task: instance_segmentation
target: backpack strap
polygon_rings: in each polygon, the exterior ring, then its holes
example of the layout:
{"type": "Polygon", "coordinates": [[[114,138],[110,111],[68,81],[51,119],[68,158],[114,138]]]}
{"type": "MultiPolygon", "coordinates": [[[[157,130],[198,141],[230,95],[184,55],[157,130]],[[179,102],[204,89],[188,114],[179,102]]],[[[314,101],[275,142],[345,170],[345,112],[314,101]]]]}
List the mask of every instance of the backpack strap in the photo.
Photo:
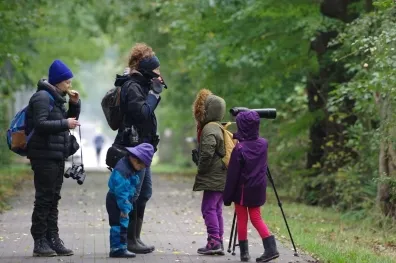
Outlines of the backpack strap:
{"type": "Polygon", "coordinates": [[[130,79],[126,81],[120,86],[120,107],[122,103],[123,104],[126,102],[123,100],[124,99],[122,98],[127,96],[122,96],[121,97],[123,88],[129,86],[130,83],[134,82],[133,79],[130,79]]]}
{"type": "Polygon", "coordinates": [[[130,83],[134,82],[133,79],[129,79],[121,85],[120,90],[120,110],[123,116],[122,117],[122,124],[126,125],[125,124],[126,120],[125,121],[126,114],[124,112],[125,106],[126,108],[125,103],[126,103],[124,97],[128,97],[126,96],[122,96],[122,92],[123,88],[128,87],[130,83]]]}
{"type": "MultiPolygon", "coordinates": [[[[222,131],[223,136],[223,140],[225,140],[224,135],[224,133],[226,129],[231,123],[231,122],[228,123],[224,126],[216,122],[209,122],[208,124],[207,122],[207,126],[209,124],[214,124],[218,126],[222,131]]],[[[226,156],[224,155],[220,154],[216,149],[215,153],[221,158],[223,158],[226,156]]]]}
{"type": "Polygon", "coordinates": [[[233,122],[228,122],[223,125],[216,122],[209,122],[208,124],[212,123],[218,126],[223,130],[221,131],[227,130],[227,129],[232,123],[233,122]]]}
{"type": "Polygon", "coordinates": [[[221,130],[224,130],[224,127],[220,124],[216,122],[210,122],[206,124],[214,124],[221,128],[221,130]]]}
{"type": "Polygon", "coordinates": [[[50,99],[50,103],[49,107],[50,109],[50,113],[53,109],[55,104],[55,100],[54,97],[49,93],[51,92],[49,92],[45,90],[45,91],[48,95],[50,99]]]}
{"type": "MultiPolygon", "coordinates": [[[[55,105],[55,100],[53,96],[48,91],[44,90],[48,95],[50,100],[49,108],[50,112],[52,111],[55,105]]],[[[35,129],[33,128],[29,134],[28,134],[26,138],[26,142],[30,142],[29,141],[34,133],[35,129]]]]}

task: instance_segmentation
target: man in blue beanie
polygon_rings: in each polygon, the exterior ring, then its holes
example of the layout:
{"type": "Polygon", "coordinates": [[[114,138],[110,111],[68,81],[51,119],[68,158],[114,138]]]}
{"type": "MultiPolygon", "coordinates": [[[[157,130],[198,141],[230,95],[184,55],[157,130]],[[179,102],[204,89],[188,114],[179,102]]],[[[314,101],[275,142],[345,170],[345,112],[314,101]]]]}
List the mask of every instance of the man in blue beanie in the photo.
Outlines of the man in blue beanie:
{"type": "Polygon", "coordinates": [[[132,206],[134,196],[136,192],[136,187],[140,184],[139,171],[140,171],[150,166],[154,152],[154,148],[151,144],[143,143],[135,147],[127,147],[126,149],[129,154],[118,161],[111,174],[108,182],[109,190],[106,197],[106,208],[109,216],[110,232],[110,257],[125,258],[131,258],[136,256],[135,253],[128,251],[127,246],[127,233],[129,222],[129,213],[136,208],[132,206]]]}
{"type": "Polygon", "coordinates": [[[65,159],[78,150],[78,144],[72,143],[69,130],[79,126],[78,118],[80,113],[81,105],[78,92],[71,90],[71,80],[73,77],[72,71],[60,60],[56,60],[50,65],[48,76],[48,81],[43,79],[38,82],[36,93],[30,99],[27,112],[27,134],[31,136],[27,146],[27,158],[29,158],[34,175],[35,197],[32,219],[31,233],[34,240],[34,245],[33,256],[66,256],[73,255],[73,251],[67,248],[63,245],[63,241],[59,238],[58,217],[58,203],[61,198],[60,194],[63,182],[63,178],[65,165],[65,159]],[[66,102],[66,94],[69,94],[69,107],[67,113],[64,106],[66,102]]]}

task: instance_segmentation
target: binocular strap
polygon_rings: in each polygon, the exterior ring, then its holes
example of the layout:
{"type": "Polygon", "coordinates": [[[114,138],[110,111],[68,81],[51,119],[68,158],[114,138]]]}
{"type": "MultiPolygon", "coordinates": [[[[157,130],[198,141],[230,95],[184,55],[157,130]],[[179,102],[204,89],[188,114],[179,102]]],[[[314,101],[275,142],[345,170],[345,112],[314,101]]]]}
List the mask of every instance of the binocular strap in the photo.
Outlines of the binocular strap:
{"type": "MultiPolygon", "coordinates": [[[[81,156],[80,155],[81,165],[84,170],[83,159],[82,144],[81,132],[81,128],[80,126],[78,127],[79,129],[80,146],[80,150],[81,156]]],[[[72,165],[74,165],[74,153],[72,156],[72,165]]]]}

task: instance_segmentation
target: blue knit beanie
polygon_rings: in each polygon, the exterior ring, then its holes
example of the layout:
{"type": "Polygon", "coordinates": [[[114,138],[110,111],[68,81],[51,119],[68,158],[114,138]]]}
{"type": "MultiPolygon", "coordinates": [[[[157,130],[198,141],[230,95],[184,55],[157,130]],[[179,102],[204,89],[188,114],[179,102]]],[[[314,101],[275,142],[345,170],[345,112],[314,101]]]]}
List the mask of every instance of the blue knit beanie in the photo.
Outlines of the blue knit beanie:
{"type": "Polygon", "coordinates": [[[63,81],[73,78],[73,74],[71,70],[60,60],[55,60],[51,65],[49,69],[48,78],[48,82],[53,85],[55,85],[63,81]]]}

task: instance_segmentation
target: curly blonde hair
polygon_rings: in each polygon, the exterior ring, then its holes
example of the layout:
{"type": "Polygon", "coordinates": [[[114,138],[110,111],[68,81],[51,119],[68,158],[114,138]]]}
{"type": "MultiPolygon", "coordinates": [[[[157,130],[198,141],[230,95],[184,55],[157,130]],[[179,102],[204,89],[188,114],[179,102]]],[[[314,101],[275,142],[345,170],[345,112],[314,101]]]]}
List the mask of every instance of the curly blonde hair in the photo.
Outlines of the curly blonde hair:
{"type": "Polygon", "coordinates": [[[132,47],[128,60],[128,65],[131,70],[137,70],[139,64],[143,59],[148,58],[155,56],[155,52],[153,51],[151,47],[144,43],[137,43],[132,47]]]}

